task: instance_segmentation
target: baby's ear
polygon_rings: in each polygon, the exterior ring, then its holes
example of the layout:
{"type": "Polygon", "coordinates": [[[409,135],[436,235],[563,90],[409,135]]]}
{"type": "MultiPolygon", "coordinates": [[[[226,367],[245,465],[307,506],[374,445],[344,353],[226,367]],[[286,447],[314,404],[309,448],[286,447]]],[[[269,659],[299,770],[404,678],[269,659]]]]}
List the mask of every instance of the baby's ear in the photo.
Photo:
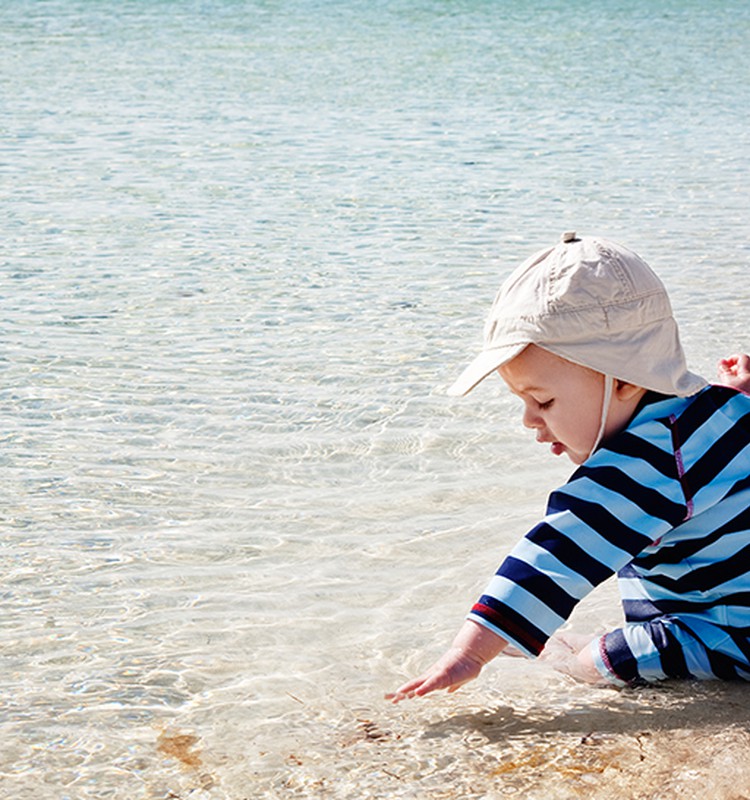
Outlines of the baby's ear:
{"type": "Polygon", "coordinates": [[[622,380],[617,379],[615,382],[615,391],[617,396],[620,401],[626,402],[638,397],[638,400],[646,391],[644,388],[622,380]]]}

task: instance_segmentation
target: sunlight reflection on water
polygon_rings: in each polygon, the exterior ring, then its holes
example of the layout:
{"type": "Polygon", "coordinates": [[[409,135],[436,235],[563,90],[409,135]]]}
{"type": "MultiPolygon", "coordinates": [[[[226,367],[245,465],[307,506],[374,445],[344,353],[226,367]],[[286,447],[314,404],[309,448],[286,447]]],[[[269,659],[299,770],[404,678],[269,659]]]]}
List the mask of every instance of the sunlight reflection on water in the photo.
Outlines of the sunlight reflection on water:
{"type": "MultiPolygon", "coordinates": [[[[503,660],[480,683],[456,695],[393,708],[381,695],[439,653],[504,553],[539,516],[547,493],[569,473],[520,429],[517,404],[489,380],[466,402],[446,398],[443,391],[479,341],[483,316],[502,276],[521,259],[571,227],[619,238],[653,263],[670,289],[691,363],[709,375],[720,353],[746,348],[748,132],[744,50],[749,16],[741,3],[708,10],[695,3],[593,10],[585,3],[520,11],[509,5],[350,2],[313,9],[304,3],[122,4],[14,0],[0,8],[0,51],[8,67],[0,164],[4,174],[2,411],[2,693],[0,797],[23,798],[527,797],[628,797],[648,779],[652,797],[731,796],[727,775],[746,789],[747,720],[739,687],[673,687],[636,693],[588,693],[539,665],[503,660]]],[[[581,629],[616,624],[619,614],[613,586],[588,597],[570,624],[581,629]]]]}

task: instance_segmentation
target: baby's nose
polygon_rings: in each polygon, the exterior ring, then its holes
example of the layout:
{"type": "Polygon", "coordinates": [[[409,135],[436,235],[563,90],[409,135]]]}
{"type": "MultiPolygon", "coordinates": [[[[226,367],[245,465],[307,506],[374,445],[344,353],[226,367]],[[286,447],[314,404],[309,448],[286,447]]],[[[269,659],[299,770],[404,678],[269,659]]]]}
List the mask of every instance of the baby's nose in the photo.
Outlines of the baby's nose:
{"type": "Polygon", "coordinates": [[[524,426],[530,429],[537,429],[541,427],[541,419],[537,413],[533,409],[526,405],[524,409],[523,419],[522,421],[524,426]]]}

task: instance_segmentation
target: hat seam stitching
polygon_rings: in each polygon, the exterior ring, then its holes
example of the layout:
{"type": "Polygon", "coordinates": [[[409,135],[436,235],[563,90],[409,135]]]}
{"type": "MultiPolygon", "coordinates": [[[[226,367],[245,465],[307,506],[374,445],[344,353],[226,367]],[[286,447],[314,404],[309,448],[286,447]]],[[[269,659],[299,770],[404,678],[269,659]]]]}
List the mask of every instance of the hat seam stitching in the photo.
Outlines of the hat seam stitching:
{"type": "Polygon", "coordinates": [[[593,302],[587,305],[590,306],[618,305],[644,299],[651,297],[662,297],[666,299],[666,294],[662,288],[653,288],[633,295],[626,299],[614,299],[606,303],[598,302],[593,302]]]}
{"type": "Polygon", "coordinates": [[[662,292],[652,292],[647,294],[643,294],[624,301],[614,301],[607,303],[592,303],[585,305],[572,307],[565,309],[557,307],[550,310],[545,310],[533,316],[521,315],[515,318],[526,319],[536,319],[544,317],[556,316],[595,309],[601,309],[605,310],[620,307],[641,300],[656,296],[664,296],[662,292]]]}

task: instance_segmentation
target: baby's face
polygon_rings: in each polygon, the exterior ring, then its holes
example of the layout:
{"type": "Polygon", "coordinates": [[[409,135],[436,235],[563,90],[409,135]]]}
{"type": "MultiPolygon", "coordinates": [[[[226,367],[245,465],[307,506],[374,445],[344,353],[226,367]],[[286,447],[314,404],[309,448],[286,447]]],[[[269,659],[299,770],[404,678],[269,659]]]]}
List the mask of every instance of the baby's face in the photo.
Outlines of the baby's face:
{"type": "MultiPolygon", "coordinates": [[[[529,345],[517,356],[497,370],[509,387],[524,403],[523,425],[536,431],[537,442],[550,444],[551,452],[556,455],[566,454],[574,464],[580,464],[588,458],[595,444],[600,425],[604,390],[604,377],[601,373],[575,364],[534,345],[529,345]]],[[[614,432],[608,423],[603,438],[614,432]]]]}

